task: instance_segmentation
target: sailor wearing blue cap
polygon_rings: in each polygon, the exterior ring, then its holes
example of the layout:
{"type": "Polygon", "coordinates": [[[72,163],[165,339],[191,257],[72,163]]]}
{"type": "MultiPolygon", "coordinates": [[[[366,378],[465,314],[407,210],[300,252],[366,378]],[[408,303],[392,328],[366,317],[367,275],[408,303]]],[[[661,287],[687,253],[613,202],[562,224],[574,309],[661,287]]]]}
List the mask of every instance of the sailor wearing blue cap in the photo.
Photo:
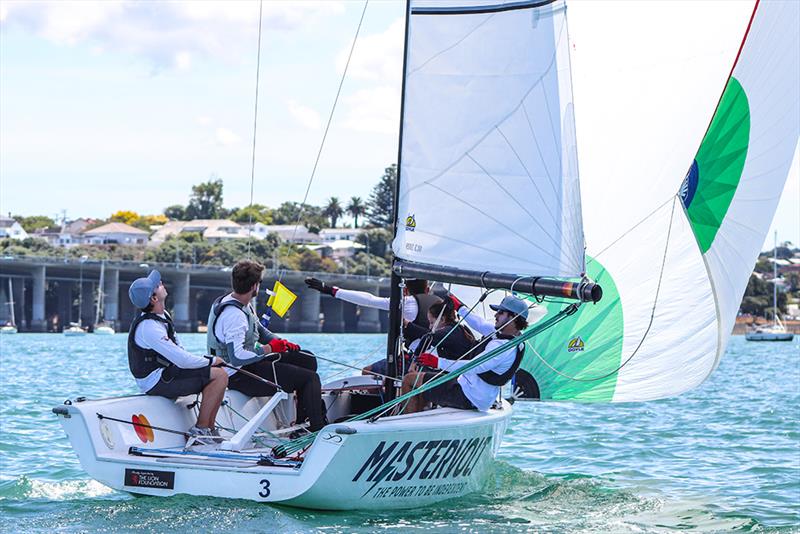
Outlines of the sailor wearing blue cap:
{"type": "MultiPolygon", "coordinates": [[[[521,363],[524,353],[524,343],[511,347],[458,377],[412,398],[408,403],[405,413],[421,411],[428,402],[443,406],[464,409],[488,410],[499,396],[501,387],[511,380],[521,363]]],[[[476,355],[472,359],[480,358],[483,353],[497,349],[516,337],[527,327],[528,303],[514,296],[506,296],[499,305],[490,305],[491,309],[496,311],[494,324],[469,311],[454,295],[449,295],[459,314],[469,326],[485,336],[471,352],[476,355]]],[[[445,371],[454,371],[471,362],[464,358],[453,360],[440,357],[433,351],[419,355],[418,363],[424,366],[441,369],[445,371]]],[[[409,373],[403,380],[403,393],[436,377],[438,373],[409,373]]]]}
{"type": "Polygon", "coordinates": [[[218,358],[210,359],[187,352],[178,341],[172,319],[165,309],[165,300],[168,294],[158,271],[153,269],[147,277],[137,279],[131,284],[128,294],[130,301],[140,312],[131,325],[128,338],[128,353],[129,367],[141,392],[151,395],[173,398],[203,392],[203,397],[196,425],[188,430],[195,438],[193,444],[211,444],[215,441],[212,437],[217,413],[221,404],[228,381],[228,374],[221,368],[216,366],[223,362],[218,358]]]}

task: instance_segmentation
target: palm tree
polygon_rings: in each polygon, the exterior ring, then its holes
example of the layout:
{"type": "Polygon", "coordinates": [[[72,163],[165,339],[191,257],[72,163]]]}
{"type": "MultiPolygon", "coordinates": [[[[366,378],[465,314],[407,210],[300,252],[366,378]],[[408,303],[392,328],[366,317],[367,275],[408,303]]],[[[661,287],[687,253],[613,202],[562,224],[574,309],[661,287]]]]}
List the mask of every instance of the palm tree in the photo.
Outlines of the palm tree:
{"type": "Polygon", "coordinates": [[[366,214],[366,207],[361,198],[355,196],[351,197],[350,201],[346,209],[347,213],[354,218],[354,227],[358,229],[358,216],[366,214]]]}
{"type": "Polygon", "coordinates": [[[343,215],[344,211],[339,203],[339,199],[336,197],[330,197],[323,211],[323,215],[330,218],[331,222],[331,227],[335,229],[337,220],[343,215]]]}

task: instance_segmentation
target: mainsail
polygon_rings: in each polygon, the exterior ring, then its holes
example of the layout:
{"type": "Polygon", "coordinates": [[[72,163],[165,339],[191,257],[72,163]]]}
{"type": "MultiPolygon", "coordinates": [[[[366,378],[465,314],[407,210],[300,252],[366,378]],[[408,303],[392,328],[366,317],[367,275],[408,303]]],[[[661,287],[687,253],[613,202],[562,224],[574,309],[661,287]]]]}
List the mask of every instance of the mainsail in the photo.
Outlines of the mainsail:
{"type": "MultiPolygon", "coordinates": [[[[666,114],[620,120],[620,130],[628,129],[627,140],[635,136],[640,142],[623,148],[631,157],[610,173],[583,174],[582,185],[585,190],[613,190],[613,204],[584,203],[587,244],[587,275],[603,286],[604,298],[598,305],[582,307],[573,323],[561,324],[530,342],[523,367],[536,378],[542,399],[593,402],[650,400],[679,394],[702,383],[716,367],[728,341],[744,290],[773,216],[797,146],[800,123],[800,38],[796,27],[800,17],[800,2],[757,2],[750,21],[742,20],[741,31],[746,33],[738,51],[733,47],[729,61],[735,62],[716,107],[707,109],[712,118],[704,134],[691,124],[697,118],[683,117],[665,101],[650,104],[666,114]],[[686,177],[672,175],[671,193],[664,195],[663,168],[640,167],[648,159],[640,154],[660,149],[685,158],[686,177]],[[690,136],[699,146],[694,157],[674,148],[681,143],[663,139],[663,130],[670,127],[676,136],[690,136]],[[687,125],[683,130],[673,128],[676,121],[687,125]]],[[[595,145],[609,146],[605,141],[595,137],[595,145]]],[[[676,83],[692,84],[690,76],[676,83]]],[[[693,104],[685,101],[675,103],[687,107],[693,104]]]]}
{"type": "Polygon", "coordinates": [[[397,258],[409,261],[475,271],[544,276],[580,276],[584,270],[583,238],[565,8],[562,1],[500,2],[412,1],[409,11],[401,143],[397,233],[392,247],[397,258]]]}

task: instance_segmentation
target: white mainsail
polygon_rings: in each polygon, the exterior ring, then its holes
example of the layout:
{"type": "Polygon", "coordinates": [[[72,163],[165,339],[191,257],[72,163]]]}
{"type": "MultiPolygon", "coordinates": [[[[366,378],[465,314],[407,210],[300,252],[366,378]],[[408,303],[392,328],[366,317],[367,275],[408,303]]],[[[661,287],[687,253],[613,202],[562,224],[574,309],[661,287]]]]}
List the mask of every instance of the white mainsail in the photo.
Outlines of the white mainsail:
{"type": "Polygon", "coordinates": [[[393,246],[396,257],[409,261],[469,270],[544,276],[580,276],[584,270],[583,238],[565,8],[564,2],[430,1],[411,2],[404,86],[397,231],[393,246]]]}

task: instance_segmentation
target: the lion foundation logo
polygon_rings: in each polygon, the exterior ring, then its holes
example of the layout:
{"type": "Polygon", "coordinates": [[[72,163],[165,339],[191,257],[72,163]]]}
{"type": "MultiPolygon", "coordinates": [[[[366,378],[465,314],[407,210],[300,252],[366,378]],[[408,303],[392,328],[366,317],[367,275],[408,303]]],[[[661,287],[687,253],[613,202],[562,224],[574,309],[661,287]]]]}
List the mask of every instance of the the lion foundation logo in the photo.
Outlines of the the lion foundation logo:
{"type": "Polygon", "coordinates": [[[405,227],[407,231],[409,231],[413,232],[416,227],[416,223],[415,216],[416,215],[412,214],[406,217],[405,222],[405,227]]]}
{"type": "Polygon", "coordinates": [[[567,348],[568,352],[572,353],[573,352],[579,352],[584,351],[585,343],[579,335],[569,341],[567,348]]]}

